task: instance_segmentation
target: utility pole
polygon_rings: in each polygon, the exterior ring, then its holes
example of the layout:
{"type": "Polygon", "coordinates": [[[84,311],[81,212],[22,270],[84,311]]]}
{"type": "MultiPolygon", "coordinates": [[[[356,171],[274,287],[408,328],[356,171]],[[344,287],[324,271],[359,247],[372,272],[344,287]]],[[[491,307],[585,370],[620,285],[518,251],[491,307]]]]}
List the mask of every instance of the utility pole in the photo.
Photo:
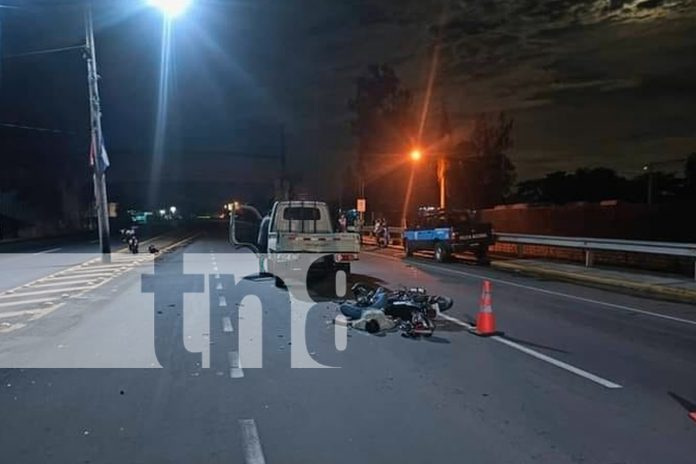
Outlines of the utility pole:
{"type": "Polygon", "coordinates": [[[95,199],[100,245],[103,262],[110,262],[111,247],[110,242],[109,215],[105,173],[108,163],[102,156],[103,142],[101,119],[101,113],[98,83],[99,78],[97,69],[91,1],[86,3],[85,10],[85,23],[86,43],[85,56],[87,67],[90,107],[91,134],[93,162],[93,176],[95,199]]]}
{"type": "Polygon", "coordinates": [[[444,210],[446,207],[446,181],[447,161],[444,156],[440,156],[437,160],[437,173],[439,188],[439,208],[444,210]]]}
{"type": "MultiPolygon", "coordinates": [[[[447,156],[443,154],[437,158],[437,173],[439,188],[439,205],[440,209],[446,209],[447,203],[447,177],[448,163],[447,156]]],[[[450,155],[453,153],[452,140],[452,132],[449,117],[444,98],[441,100],[441,113],[440,132],[441,140],[444,140],[446,153],[450,155]]]]}

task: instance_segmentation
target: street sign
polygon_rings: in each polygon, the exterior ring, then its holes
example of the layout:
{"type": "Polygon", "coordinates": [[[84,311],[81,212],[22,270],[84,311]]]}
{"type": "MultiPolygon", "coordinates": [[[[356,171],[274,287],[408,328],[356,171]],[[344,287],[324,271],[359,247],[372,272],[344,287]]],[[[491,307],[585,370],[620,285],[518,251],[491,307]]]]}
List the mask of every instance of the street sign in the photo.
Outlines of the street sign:
{"type": "Polygon", "coordinates": [[[357,201],[357,206],[356,208],[358,212],[363,213],[366,211],[366,199],[362,198],[358,198],[357,201]]]}
{"type": "Polygon", "coordinates": [[[114,202],[109,202],[108,205],[108,215],[110,218],[114,218],[118,217],[118,203],[114,202]]]}

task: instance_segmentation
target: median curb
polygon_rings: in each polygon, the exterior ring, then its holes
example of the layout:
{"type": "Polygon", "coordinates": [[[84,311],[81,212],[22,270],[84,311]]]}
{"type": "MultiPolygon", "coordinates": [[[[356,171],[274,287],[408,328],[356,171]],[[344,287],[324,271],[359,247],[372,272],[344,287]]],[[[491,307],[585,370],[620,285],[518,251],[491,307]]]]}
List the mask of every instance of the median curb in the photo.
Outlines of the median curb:
{"type": "Polygon", "coordinates": [[[689,303],[696,303],[696,291],[685,289],[645,283],[640,282],[615,279],[601,276],[570,272],[519,263],[514,263],[507,261],[492,261],[491,267],[501,270],[516,272],[545,277],[551,277],[560,280],[578,283],[582,283],[599,286],[615,288],[689,303]]]}

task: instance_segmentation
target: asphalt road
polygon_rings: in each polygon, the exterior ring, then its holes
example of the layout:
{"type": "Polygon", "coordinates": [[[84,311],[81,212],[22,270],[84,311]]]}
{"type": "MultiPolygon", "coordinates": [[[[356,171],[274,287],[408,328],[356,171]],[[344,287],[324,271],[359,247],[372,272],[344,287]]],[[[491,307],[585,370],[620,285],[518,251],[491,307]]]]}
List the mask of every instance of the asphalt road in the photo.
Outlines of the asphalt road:
{"type": "MultiPolygon", "coordinates": [[[[423,463],[427,462],[516,463],[693,463],[696,455],[696,423],[687,416],[696,400],[696,308],[573,285],[524,277],[464,264],[441,265],[420,257],[405,261],[394,253],[365,250],[352,276],[389,285],[419,285],[454,298],[456,303],[431,339],[407,339],[394,332],[375,336],[349,330],[345,351],[332,323],[337,308],[328,301],[310,302],[275,287],[271,278],[237,281],[230,273],[254,267],[249,253],[234,253],[221,234],[209,231],[153,260],[119,256],[119,269],[86,291],[67,295],[59,308],[34,319],[22,320],[23,327],[0,334],[0,462],[17,463],[423,463]],[[479,338],[463,327],[475,317],[483,278],[492,281],[494,312],[503,337],[479,338]],[[334,369],[302,368],[304,348],[312,361],[334,369]],[[244,298],[241,290],[258,295],[244,298]],[[305,343],[297,334],[306,329],[305,343]]],[[[17,268],[12,275],[17,286],[38,279],[36,271],[17,268]]],[[[68,272],[65,281],[98,271],[87,268],[68,272]]],[[[0,323],[3,313],[16,308],[0,305],[0,323]]],[[[32,257],[44,261],[51,252],[32,257]]]]}

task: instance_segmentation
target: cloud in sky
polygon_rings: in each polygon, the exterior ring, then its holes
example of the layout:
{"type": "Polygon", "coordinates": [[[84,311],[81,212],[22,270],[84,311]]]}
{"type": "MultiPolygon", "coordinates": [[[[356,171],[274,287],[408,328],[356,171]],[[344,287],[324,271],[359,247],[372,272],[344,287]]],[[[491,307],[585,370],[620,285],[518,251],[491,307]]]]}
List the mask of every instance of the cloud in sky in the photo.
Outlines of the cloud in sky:
{"type": "MultiPolygon", "coordinates": [[[[321,192],[333,193],[343,167],[354,155],[346,103],[353,93],[354,79],[373,63],[392,63],[419,103],[423,97],[433,44],[441,40],[441,60],[431,125],[437,126],[440,99],[446,100],[452,124],[464,138],[472,116],[479,112],[505,110],[515,118],[515,146],[512,155],[522,178],[541,175],[547,170],[602,164],[629,173],[649,160],[676,158],[696,149],[696,78],[696,0],[286,0],[199,2],[176,26],[176,73],[170,141],[182,150],[239,149],[250,142],[231,129],[243,121],[258,121],[268,126],[285,123],[290,164],[321,192]]],[[[110,2],[112,15],[103,7],[98,37],[106,129],[115,152],[121,149],[148,154],[155,111],[159,53],[158,14],[134,7],[140,0],[110,2]]],[[[19,86],[31,75],[37,86],[25,86],[26,99],[34,93],[58,109],[45,117],[48,125],[58,118],[64,125],[84,118],[84,94],[84,62],[77,56],[6,65],[6,85],[14,72],[19,86]],[[39,76],[54,76],[46,86],[39,76]]],[[[4,13],[6,53],[72,43],[82,35],[81,15],[66,11],[39,24],[29,13],[4,13]]],[[[275,131],[247,131],[249,138],[275,137],[275,131]]]]}
{"type": "Polygon", "coordinates": [[[422,97],[433,42],[441,39],[441,64],[437,93],[446,97],[454,123],[466,128],[466,121],[478,112],[508,110],[516,119],[514,158],[522,177],[542,175],[547,169],[572,169],[587,165],[605,165],[630,174],[649,160],[678,157],[696,149],[696,122],[692,108],[696,107],[696,23],[696,0],[479,0],[443,2],[400,0],[382,2],[361,0],[336,4],[329,2],[315,11],[300,34],[306,45],[305,53],[317,59],[310,71],[317,84],[316,97],[333,113],[322,116],[324,134],[332,134],[329,142],[318,138],[307,142],[343,156],[352,153],[343,105],[352,92],[351,81],[368,63],[383,62],[394,64],[407,85],[422,97]]]}

